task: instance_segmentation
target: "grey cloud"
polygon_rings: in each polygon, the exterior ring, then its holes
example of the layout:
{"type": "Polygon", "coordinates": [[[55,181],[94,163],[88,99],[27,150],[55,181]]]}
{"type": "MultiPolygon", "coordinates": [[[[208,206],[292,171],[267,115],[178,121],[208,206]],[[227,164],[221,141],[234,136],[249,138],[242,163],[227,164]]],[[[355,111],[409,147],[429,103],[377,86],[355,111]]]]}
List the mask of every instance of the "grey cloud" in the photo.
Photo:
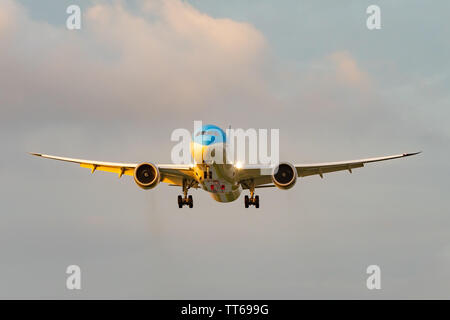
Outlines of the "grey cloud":
{"type": "MultiPolygon", "coordinates": [[[[268,3],[216,2],[188,4],[184,2],[136,2],[136,8],[121,2],[84,5],[84,28],[80,33],[66,31],[63,25],[36,18],[34,2],[23,7],[3,0],[0,12],[0,90],[2,153],[0,172],[1,178],[0,269],[0,296],[32,298],[437,298],[448,298],[449,279],[448,192],[448,65],[443,64],[442,53],[429,53],[442,43],[418,31],[414,42],[399,16],[420,18],[427,29],[439,28],[443,19],[420,16],[424,6],[386,7],[385,16],[394,15],[401,21],[385,26],[396,31],[370,35],[354,26],[364,5],[354,1],[345,6],[295,1],[274,9],[268,3]],[[191,128],[197,119],[233,127],[280,128],[281,159],[296,162],[339,160],[423,149],[423,155],[355,170],[353,174],[340,173],[300,180],[292,191],[260,190],[262,209],[245,211],[241,199],[228,205],[213,202],[207,194],[194,191],[195,207],[189,211],[176,209],[176,197],[181,190],[163,185],[147,193],[137,188],[129,177],[95,173],[67,164],[32,158],[25,151],[43,152],[102,160],[170,162],[170,132],[177,127],[191,128]],[[64,289],[66,265],[76,263],[83,269],[83,291],[75,294],[64,289]],[[366,266],[375,263],[382,266],[383,289],[375,294],[365,288],[366,266]],[[428,49],[405,60],[405,54],[422,46],[428,49]],[[392,44],[400,35],[409,38],[402,46],[392,44]],[[368,49],[366,35],[378,44],[368,49]],[[298,19],[298,6],[302,7],[302,19],[298,19]]],[[[436,15],[436,6],[425,9],[436,15]]],[[[51,21],[64,20],[54,16],[51,21]]]]}

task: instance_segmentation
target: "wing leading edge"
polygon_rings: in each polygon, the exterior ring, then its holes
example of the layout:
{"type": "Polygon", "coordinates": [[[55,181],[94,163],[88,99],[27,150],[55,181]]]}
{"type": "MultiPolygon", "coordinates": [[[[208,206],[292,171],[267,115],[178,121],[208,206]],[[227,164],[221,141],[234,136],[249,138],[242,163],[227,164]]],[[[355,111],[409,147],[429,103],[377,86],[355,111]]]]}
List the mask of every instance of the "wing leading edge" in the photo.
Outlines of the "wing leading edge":
{"type": "MultiPolygon", "coordinates": [[[[411,156],[421,153],[422,152],[417,152],[413,153],[406,153],[381,157],[369,158],[356,160],[333,162],[306,164],[295,164],[294,166],[296,169],[298,177],[304,177],[314,175],[318,175],[322,178],[325,173],[340,171],[348,171],[351,173],[353,169],[363,167],[367,163],[389,160],[411,156]]],[[[252,180],[255,186],[267,184],[272,182],[271,175],[264,175],[260,173],[262,168],[268,169],[266,166],[256,166],[254,165],[241,168],[239,171],[239,175],[240,181],[246,182],[244,181],[252,180]]]]}
{"type": "Polygon", "coordinates": [[[338,171],[347,170],[351,173],[353,168],[357,168],[364,167],[364,164],[374,162],[389,160],[411,156],[421,153],[422,152],[417,152],[413,153],[406,153],[395,155],[355,160],[335,162],[322,163],[310,164],[296,164],[294,165],[297,171],[298,177],[303,177],[313,175],[320,175],[323,179],[323,174],[338,171]]]}
{"type": "MultiPolygon", "coordinates": [[[[92,173],[96,171],[104,171],[118,174],[119,179],[123,175],[134,176],[134,170],[138,164],[136,163],[125,163],[107,162],[91,160],[64,157],[49,155],[38,153],[29,153],[32,155],[44,158],[68,162],[76,163],[80,165],[80,167],[91,169],[92,173]]],[[[161,174],[161,182],[170,183],[178,185],[182,185],[183,178],[190,178],[193,174],[192,165],[159,164],[157,166],[161,174]]]]}

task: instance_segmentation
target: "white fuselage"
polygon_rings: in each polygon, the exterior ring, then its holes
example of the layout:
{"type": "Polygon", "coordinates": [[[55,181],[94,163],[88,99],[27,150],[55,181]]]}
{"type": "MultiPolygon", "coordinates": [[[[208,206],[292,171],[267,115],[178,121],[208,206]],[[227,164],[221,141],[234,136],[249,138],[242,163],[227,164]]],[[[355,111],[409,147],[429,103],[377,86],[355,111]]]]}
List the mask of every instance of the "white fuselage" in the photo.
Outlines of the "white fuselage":
{"type": "MultiPolygon", "coordinates": [[[[228,163],[217,163],[214,161],[208,160],[212,150],[218,151],[217,150],[221,149],[223,153],[223,158],[226,158],[226,144],[222,143],[218,143],[210,145],[194,146],[192,148],[198,147],[192,152],[195,164],[194,170],[196,179],[200,187],[204,190],[210,193],[213,199],[219,202],[230,202],[238,199],[242,191],[242,187],[237,178],[237,170],[233,164],[228,163]]],[[[218,161],[222,162],[226,161],[218,161]]]]}

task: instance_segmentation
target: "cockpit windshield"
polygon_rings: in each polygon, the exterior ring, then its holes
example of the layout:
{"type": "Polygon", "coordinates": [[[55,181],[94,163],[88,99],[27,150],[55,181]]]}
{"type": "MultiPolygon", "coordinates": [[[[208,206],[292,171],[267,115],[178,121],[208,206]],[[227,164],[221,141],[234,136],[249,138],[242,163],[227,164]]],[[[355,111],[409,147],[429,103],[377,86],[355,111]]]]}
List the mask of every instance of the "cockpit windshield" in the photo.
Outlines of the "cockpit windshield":
{"type": "Polygon", "coordinates": [[[219,132],[218,132],[214,130],[209,130],[207,131],[200,131],[195,135],[197,136],[204,135],[219,136],[219,132]]]}

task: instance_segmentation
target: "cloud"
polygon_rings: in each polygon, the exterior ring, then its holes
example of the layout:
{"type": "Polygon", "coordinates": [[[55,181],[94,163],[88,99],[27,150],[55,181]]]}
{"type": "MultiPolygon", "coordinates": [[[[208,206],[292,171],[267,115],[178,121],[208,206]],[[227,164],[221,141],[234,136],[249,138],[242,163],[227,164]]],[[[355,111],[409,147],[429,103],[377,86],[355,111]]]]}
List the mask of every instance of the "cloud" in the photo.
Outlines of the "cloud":
{"type": "Polygon", "coordinates": [[[294,91],[294,95],[289,97],[287,103],[295,107],[301,105],[308,114],[312,116],[318,116],[320,115],[340,119],[343,112],[351,111],[353,116],[364,115],[374,104],[379,98],[376,92],[376,87],[373,83],[369,75],[358,63],[356,58],[350,52],[344,51],[336,51],[311,60],[300,70],[294,71],[288,79],[292,86],[298,88],[294,91]]]}
{"type": "Polygon", "coordinates": [[[180,114],[196,117],[214,112],[215,117],[234,122],[236,113],[247,119],[251,118],[258,122],[276,121],[271,115],[274,110],[287,110],[294,107],[314,116],[324,112],[331,117],[330,109],[337,114],[350,107],[348,97],[353,97],[351,104],[368,105],[367,100],[373,98],[370,78],[351,53],[345,50],[332,52],[305,62],[309,66],[302,70],[283,65],[272,56],[270,46],[264,35],[249,23],[223,18],[215,18],[201,12],[186,2],[177,0],[139,1],[135,11],[120,0],[83,8],[82,30],[69,32],[64,25],[53,25],[31,19],[25,8],[9,0],[1,3],[1,14],[10,18],[0,22],[8,32],[0,33],[0,63],[3,73],[0,77],[0,86],[5,104],[1,111],[3,120],[32,115],[51,122],[63,117],[87,117],[98,120],[148,118],[155,121],[180,114]],[[256,106],[259,114],[253,113],[256,106]]]}
{"type": "MultiPolygon", "coordinates": [[[[120,1],[109,2],[83,7],[82,30],[69,32],[64,25],[56,25],[32,19],[25,8],[12,1],[6,0],[0,4],[2,15],[1,25],[4,32],[0,32],[0,85],[2,104],[0,121],[7,125],[18,119],[28,128],[50,126],[69,121],[82,132],[87,132],[85,120],[89,119],[94,129],[102,122],[108,125],[127,123],[134,128],[139,121],[147,125],[172,128],[176,126],[191,127],[192,120],[199,119],[225,126],[231,123],[234,127],[303,128],[302,136],[312,135],[316,139],[332,129],[335,137],[348,134],[358,129],[362,132],[378,132],[380,127],[400,128],[401,124],[390,101],[379,94],[379,84],[356,52],[343,49],[336,50],[298,61],[281,60],[273,55],[272,44],[251,24],[224,18],[216,18],[201,12],[186,2],[177,0],[139,1],[135,9],[120,1]]],[[[36,131],[29,134],[36,137],[36,131]]]]}
{"type": "Polygon", "coordinates": [[[8,0],[6,0],[0,4],[0,8],[3,10],[0,10],[0,39],[3,39],[7,37],[9,32],[11,31],[11,27],[13,26],[14,22],[13,23],[14,18],[18,15],[18,6],[16,5],[12,2],[8,0]]]}
{"type": "Polygon", "coordinates": [[[83,11],[82,31],[69,31],[63,26],[56,26],[31,20],[24,8],[10,1],[0,3],[0,31],[0,65],[5,71],[0,79],[0,86],[4,88],[3,97],[8,103],[9,111],[18,112],[48,111],[49,106],[61,111],[88,111],[90,116],[112,114],[155,113],[166,110],[170,107],[180,112],[205,108],[212,105],[216,101],[237,93],[261,91],[260,69],[266,55],[267,45],[264,36],[250,24],[238,22],[228,19],[217,19],[201,13],[186,2],[175,0],[139,2],[138,13],[132,11],[123,2],[117,1],[110,4],[98,4],[83,11]]]}
{"type": "MultiPolygon", "coordinates": [[[[436,137],[436,117],[444,129],[448,102],[444,76],[420,85],[400,69],[396,78],[392,68],[406,60],[394,53],[384,31],[377,46],[367,46],[366,37],[348,37],[352,20],[362,21],[348,8],[338,14],[322,3],[315,10],[302,6],[308,19],[299,19],[295,5],[263,9],[252,17],[256,23],[266,9],[272,36],[281,39],[276,50],[288,50],[295,61],[271,57],[274,44],[250,24],[208,16],[183,1],[141,1],[135,9],[123,1],[83,7],[82,31],[68,31],[64,27],[37,20],[15,1],[1,0],[0,5],[0,133],[4,137],[0,190],[3,195],[0,250],[3,254],[0,297],[71,297],[60,278],[68,264],[77,263],[86,271],[88,290],[81,293],[84,298],[203,298],[212,296],[216,298],[299,298],[372,297],[365,287],[366,265],[376,263],[383,267],[384,297],[448,297],[448,213],[447,189],[448,135],[436,137]],[[194,118],[238,126],[280,128],[281,158],[293,162],[321,162],[425,149],[422,156],[371,165],[353,172],[301,179],[294,188],[285,192],[263,189],[258,192],[264,202],[258,214],[244,211],[242,199],[225,205],[215,202],[204,192],[194,191],[195,210],[181,214],[175,202],[180,189],[165,186],[146,192],[135,186],[132,178],[87,171],[68,164],[29,157],[24,151],[37,151],[77,157],[122,162],[147,161],[162,163],[170,160],[170,131],[179,125],[189,128],[194,118]],[[420,125],[426,116],[430,119],[425,136],[420,125]],[[409,104],[425,105],[419,112],[409,104]],[[368,52],[376,52],[375,63],[368,52]],[[292,50],[293,44],[301,47],[299,51],[292,50]]],[[[415,47],[400,45],[412,59],[411,72],[416,71],[415,47]]],[[[436,55],[437,47],[418,40],[414,32],[414,42],[436,55]]],[[[397,12],[399,17],[411,21],[407,7],[397,12]]],[[[412,32],[409,28],[394,37],[396,43],[412,32]]]]}
{"type": "Polygon", "coordinates": [[[332,53],[329,57],[329,59],[332,63],[335,70],[336,77],[338,81],[347,85],[362,88],[366,88],[369,84],[369,80],[368,76],[358,65],[355,59],[351,56],[349,52],[343,51],[339,51],[332,53]]]}

